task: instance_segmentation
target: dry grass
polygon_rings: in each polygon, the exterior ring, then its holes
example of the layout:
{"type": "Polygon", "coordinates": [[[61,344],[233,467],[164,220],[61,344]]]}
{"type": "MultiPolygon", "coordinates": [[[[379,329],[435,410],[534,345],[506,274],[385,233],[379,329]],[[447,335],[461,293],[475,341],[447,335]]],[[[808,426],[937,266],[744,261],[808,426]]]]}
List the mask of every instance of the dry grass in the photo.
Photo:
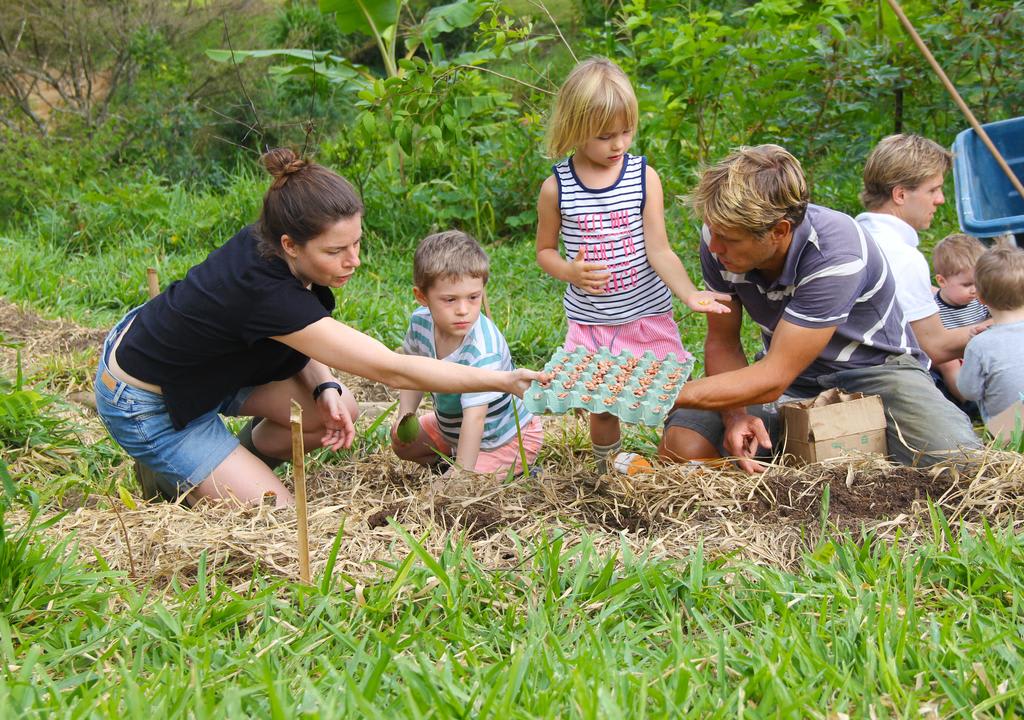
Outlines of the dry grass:
{"type": "MultiPolygon", "coordinates": [[[[405,556],[409,552],[386,518],[392,517],[420,538],[429,551],[439,553],[452,534],[465,533],[477,559],[489,569],[511,568],[526,561],[532,541],[560,533],[570,545],[586,532],[598,548],[609,551],[623,545],[661,557],[684,557],[702,542],[706,556],[728,554],[789,569],[820,536],[823,525],[822,493],[829,486],[828,526],[845,530],[870,530],[881,538],[910,544],[931,533],[928,498],[936,503],[951,522],[973,529],[984,519],[1020,528],[1024,500],[1024,457],[992,450],[967,466],[941,466],[928,470],[898,467],[872,457],[843,458],[799,469],[774,465],[761,476],[748,476],[732,469],[699,465],[659,466],[654,474],[595,478],[578,439],[587,433],[579,418],[567,416],[547,420],[547,445],[536,477],[437,478],[385,452],[360,460],[308,467],[310,549],[314,576],[323,571],[334,538],[344,522],[344,535],[336,568],[358,582],[370,582],[390,572],[380,566],[405,556]]],[[[47,531],[55,536],[75,535],[83,548],[96,549],[111,567],[129,571],[134,564],[136,580],[162,588],[175,576],[186,583],[194,576],[201,552],[235,584],[245,585],[256,567],[288,577],[297,577],[296,519],[294,510],[208,506],[191,509],[169,504],[139,504],[135,510],[93,495],[83,506],[71,509],[47,531]]],[[[0,301],[0,324],[9,340],[19,336],[8,328],[20,328],[27,362],[54,352],[73,352],[102,341],[103,332],[35,318],[0,301]]],[[[358,399],[380,408],[391,396],[384,386],[346,376],[358,399]]],[[[88,437],[104,437],[95,416],[79,418],[88,437]]],[[[17,525],[25,521],[24,514],[9,513],[7,521],[17,525]]],[[[34,474],[31,467],[15,465],[11,471],[34,474]]],[[[127,475],[120,484],[134,487],[127,475]]]]}
{"type": "MultiPolygon", "coordinates": [[[[587,532],[600,550],[611,550],[624,543],[638,553],[647,549],[656,557],[684,557],[702,542],[706,556],[732,554],[752,561],[791,568],[821,534],[821,490],[830,486],[829,524],[842,529],[873,531],[880,538],[908,544],[931,534],[927,498],[934,500],[949,520],[975,529],[982,518],[1020,528],[1024,498],[1024,458],[1016,454],[991,452],[965,473],[949,466],[922,471],[894,466],[872,458],[840,460],[801,469],[774,467],[761,477],[701,466],[667,466],[650,475],[607,475],[597,483],[578,460],[549,465],[535,478],[438,478],[384,454],[358,462],[319,466],[310,475],[309,531],[313,575],[323,572],[334,537],[344,521],[344,536],[336,568],[360,582],[371,582],[383,575],[379,562],[393,562],[409,552],[385,518],[392,517],[417,536],[426,535],[424,547],[438,554],[452,533],[465,533],[477,559],[488,568],[510,568],[525,561],[531,541],[561,533],[570,545],[587,532]]],[[[97,550],[112,567],[128,571],[134,561],[137,581],[164,586],[173,575],[188,583],[202,551],[235,584],[245,585],[257,566],[276,574],[297,577],[296,520],[292,509],[209,507],[191,509],[169,504],[109,507],[105,500],[71,510],[48,531],[57,537],[74,533],[83,547],[97,550]]]]}

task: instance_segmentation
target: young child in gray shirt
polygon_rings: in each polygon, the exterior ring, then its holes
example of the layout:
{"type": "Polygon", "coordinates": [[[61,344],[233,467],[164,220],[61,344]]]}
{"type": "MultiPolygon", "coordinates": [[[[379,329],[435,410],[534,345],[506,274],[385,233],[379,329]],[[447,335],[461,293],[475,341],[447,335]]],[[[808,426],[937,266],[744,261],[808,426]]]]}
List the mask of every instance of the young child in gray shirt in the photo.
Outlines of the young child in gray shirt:
{"type": "Polygon", "coordinates": [[[983,418],[986,422],[1020,400],[1024,391],[1024,286],[1024,250],[1008,245],[998,245],[983,253],[974,269],[978,299],[988,307],[993,319],[993,326],[969,340],[957,382],[962,397],[977,401],[983,418]]]}

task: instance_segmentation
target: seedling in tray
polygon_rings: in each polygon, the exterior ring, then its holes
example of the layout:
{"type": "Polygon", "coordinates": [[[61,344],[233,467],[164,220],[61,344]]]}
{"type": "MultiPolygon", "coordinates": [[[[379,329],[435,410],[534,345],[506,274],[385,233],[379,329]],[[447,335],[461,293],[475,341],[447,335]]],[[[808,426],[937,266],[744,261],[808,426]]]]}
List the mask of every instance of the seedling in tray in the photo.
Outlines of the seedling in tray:
{"type": "Polygon", "coordinates": [[[624,422],[656,426],[662,423],[680,389],[690,375],[694,362],[690,354],[680,360],[672,352],[663,360],[659,360],[649,351],[639,358],[625,351],[614,356],[604,347],[597,354],[579,347],[570,352],[563,349],[557,350],[543,369],[554,377],[547,387],[534,382],[524,397],[527,408],[534,413],[564,413],[576,407],[598,413],[608,412],[617,416],[624,422]]]}

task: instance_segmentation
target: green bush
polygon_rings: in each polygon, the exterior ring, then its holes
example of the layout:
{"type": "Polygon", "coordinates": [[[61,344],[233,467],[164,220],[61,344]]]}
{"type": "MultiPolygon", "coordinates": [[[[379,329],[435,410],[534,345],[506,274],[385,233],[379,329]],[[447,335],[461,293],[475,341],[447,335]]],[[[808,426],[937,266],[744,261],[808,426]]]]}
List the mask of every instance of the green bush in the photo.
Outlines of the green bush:
{"type": "MultiPolygon", "coordinates": [[[[610,33],[583,33],[588,43],[579,54],[606,53],[621,63],[636,85],[643,115],[638,142],[659,169],[689,185],[691,172],[702,163],[714,161],[737,145],[773,142],[786,146],[804,163],[817,200],[853,212],[859,207],[856,197],[863,160],[880,137],[898,130],[925,134],[947,145],[967,124],[926,63],[884,3],[831,0],[822,3],[765,1],[753,3],[679,3],[656,0],[624,3],[610,33]]],[[[1006,61],[1024,41],[1024,14],[1018,2],[992,2],[983,9],[956,2],[937,14],[933,4],[912,1],[902,3],[946,70],[982,119],[995,120],[1024,113],[1024,88],[1021,74],[1011,71],[1006,61]]]]}
{"type": "Polygon", "coordinates": [[[367,205],[366,227],[384,236],[409,243],[435,228],[460,227],[486,242],[521,234],[524,223],[532,224],[532,215],[522,216],[530,207],[546,169],[535,158],[540,146],[539,130],[514,102],[511,94],[499,88],[478,70],[436,69],[420,59],[407,61],[405,74],[377,82],[359,93],[359,113],[350,130],[321,145],[321,160],[345,174],[357,186],[367,205]]]}

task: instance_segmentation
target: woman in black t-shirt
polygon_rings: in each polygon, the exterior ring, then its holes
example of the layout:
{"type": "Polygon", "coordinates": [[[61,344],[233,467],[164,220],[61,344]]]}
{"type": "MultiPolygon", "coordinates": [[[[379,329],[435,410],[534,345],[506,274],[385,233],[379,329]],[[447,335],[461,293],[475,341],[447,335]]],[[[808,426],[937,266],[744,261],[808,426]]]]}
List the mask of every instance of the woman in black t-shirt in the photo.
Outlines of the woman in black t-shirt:
{"type": "Polygon", "coordinates": [[[273,178],[258,222],[242,230],[154,299],[128,313],[106,338],[95,381],[98,412],[111,434],[137,461],[137,470],[147,495],[195,501],[204,498],[257,502],[271,493],[279,504],[289,504],[293,498],[271,469],[290,456],[290,400],[298,400],[302,405],[306,449],[350,447],[358,408],[350,392],[332,376],[333,367],[396,387],[452,393],[492,390],[520,395],[539,374],[533,371],[494,372],[431,359],[396,354],[372,338],[331,318],[335,298],[329,289],[344,286],[358,266],[363,205],[347,181],[325,167],[300,159],[290,150],[276,148],[263,156],[263,163],[273,178]],[[221,415],[255,416],[237,438],[224,426],[221,415]]]}

